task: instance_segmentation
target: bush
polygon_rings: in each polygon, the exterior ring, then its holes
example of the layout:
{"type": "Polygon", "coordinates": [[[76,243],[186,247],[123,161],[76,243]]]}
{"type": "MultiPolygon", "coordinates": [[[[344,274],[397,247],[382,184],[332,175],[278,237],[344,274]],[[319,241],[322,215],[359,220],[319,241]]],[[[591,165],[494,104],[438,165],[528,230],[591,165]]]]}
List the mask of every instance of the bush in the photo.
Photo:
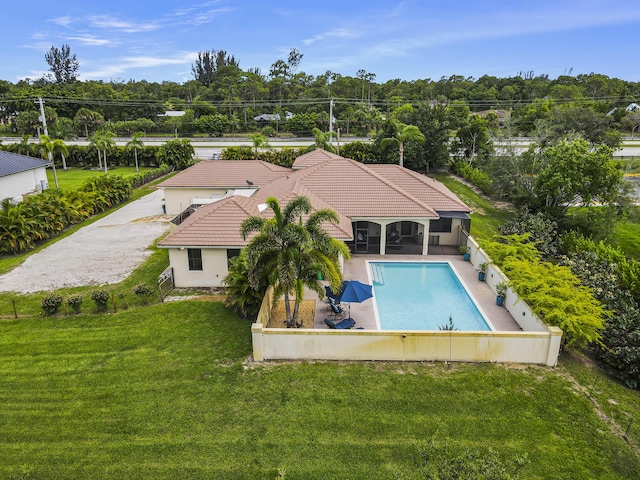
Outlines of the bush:
{"type": "Polygon", "coordinates": [[[63,301],[61,296],[55,293],[51,293],[41,299],[41,306],[46,316],[52,316],[58,313],[63,301]]]}
{"type": "Polygon", "coordinates": [[[145,283],[136,285],[133,289],[133,293],[139,297],[140,297],[142,303],[146,305],[148,302],[148,298],[152,296],[155,292],[154,288],[149,285],[145,283]]]}
{"type": "Polygon", "coordinates": [[[503,225],[500,229],[503,235],[521,234],[530,233],[529,240],[535,243],[538,250],[546,256],[556,256],[558,249],[558,226],[556,222],[541,212],[533,214],[526,209],[519,213],[516,217],[503,225]]]}
{"type": "Polygon", "coordinates": [[[95,305],[97,311],[102,312],[106,312],[108,308],[108,303],[110,296],[109,292],[105,290],[96,290],[91,293],[91,298],[95,305]]]}
{"type": "Polygon", "coordinates": [[[455,173],[461,176],[484,192],[486,194],[491,195],[495,193],[495,189],[491,177],[480,169],[472,167],[463,161],[457,161],[452,166],[455,173]]]}
{"type": "Polygon", "coordinates": [[[78,314],[81,312],[82,303],[84,298],[80,295],[76,295],[69,297],[67,300],[67,304],[73,312],[73,313],[78,314]]]}

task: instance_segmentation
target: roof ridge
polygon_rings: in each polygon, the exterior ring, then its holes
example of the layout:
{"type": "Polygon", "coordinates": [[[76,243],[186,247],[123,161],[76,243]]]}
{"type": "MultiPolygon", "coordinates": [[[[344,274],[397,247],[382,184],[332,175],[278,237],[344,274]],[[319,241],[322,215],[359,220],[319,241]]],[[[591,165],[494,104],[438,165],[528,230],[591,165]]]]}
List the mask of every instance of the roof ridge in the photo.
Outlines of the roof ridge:
{"type": "MultiPolygon", "coordinates": [[[[406,198],[415,203],[419,205],[429,211],[434,212],[437,216],[437,213],[434,208],[418,199],[415,198],[408,192],[401,187],[385,177],[375,172],[375,170],[368,167],[363,163],[350,159],[345,159],[357,164],[364,169],[383,183],[397,191],[406,198]]],[[[394,167],[402,168],[402,172],[411,170],[405,168],[394,165],[394,167]]]]}

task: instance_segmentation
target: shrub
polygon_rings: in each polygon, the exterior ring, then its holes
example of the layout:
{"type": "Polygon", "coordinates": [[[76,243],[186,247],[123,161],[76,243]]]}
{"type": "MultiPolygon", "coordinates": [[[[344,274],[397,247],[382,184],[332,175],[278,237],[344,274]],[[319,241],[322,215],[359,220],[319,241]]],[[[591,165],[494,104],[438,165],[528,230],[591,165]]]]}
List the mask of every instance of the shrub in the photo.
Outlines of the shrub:
{"type": "Polygon", "coordinates": [[[97,311],[102,312],[106,312],[108,307],[108,303],[110,296],[109,292],[105,290],[96,290],[91,293],[91,298],[95,305],[97,311]]]}
{"type": "Polygon", "coordinates": [[[488,195],[491,195],[495,193],[495,189],[491,178],[488,174],[477,168],[472,167],[463,161],[458,161],[453,164],[453,169],[456,174],[461,176],[488,195]]]}
{"type": "Polygon", "coordinates": [[[81,295],[76,295],[69,297],[67,300],[67,304],[75,314],[80,314],[83,300],[83,298],[81,295]]]}
{"type": "Polygon", "coordinates": [[[529,241],[534,242],[538,250],[545,255],[550,256],[556,256],[558,249],[558,227],[557,223],[542,212],[534,214],[530,213],[527,209],[524,209],[514,218],[503,225],[500,229],[503,235],[521,234],[530,233],[529,241]]]}
{"type": "Polygon", "coordinates": [[[154,294],[155,290],[149,285],[145,283],[143,283],[135,286],[133,289],[134,294],[140,297],[142,303],[146,305],[148,302],[148,298],[154,294]]]}
{"type": "Polygon", "coordinates": [[[41,307],[44,311],[45,315],[50,316],[57,314],[61,306],[63,301],[61,296],[55,293],[51,293],[41,299],[41,307]]]}

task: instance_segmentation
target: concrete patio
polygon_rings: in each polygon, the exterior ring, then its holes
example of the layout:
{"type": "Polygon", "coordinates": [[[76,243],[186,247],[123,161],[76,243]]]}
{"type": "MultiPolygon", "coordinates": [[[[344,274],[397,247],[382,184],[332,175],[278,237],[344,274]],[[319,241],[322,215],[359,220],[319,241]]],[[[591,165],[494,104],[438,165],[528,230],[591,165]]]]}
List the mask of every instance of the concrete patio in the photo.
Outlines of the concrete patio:
{"type": "MultiPolygon", "coordinates": [[[[353,255],[350,261],[346,262],[344,266],[344,280],[358,280],[362,282],[371,284],[366,267],[366,261],[445,261],[450,263],[464,283],[470,293],[487,317],[496,331],[522,331],[522,329],[505,308],[496,305],[496,296],[487,283],[477,279],[478,275],[476,270],[470,262],[465,262],[461,254],[453,254],[449,251],[442,249],[443,254],[431,254],[427,256],[415,255],[395,255],[391,256],[369,255],[353,255]]],[[[350,303],[350,316],[356,320],[356,327],[373,330],[377,329],[372,299],[359,303],[350,303]]],[[[305,299],[316,299],[314,329],[328,329],[323,319],[328,318],[333,319],[329,310],[326,299],[319,299],[315,293],[307,291],[305,299]]],[[[430,248],[431,252],[439,250],[430,248]]]]}

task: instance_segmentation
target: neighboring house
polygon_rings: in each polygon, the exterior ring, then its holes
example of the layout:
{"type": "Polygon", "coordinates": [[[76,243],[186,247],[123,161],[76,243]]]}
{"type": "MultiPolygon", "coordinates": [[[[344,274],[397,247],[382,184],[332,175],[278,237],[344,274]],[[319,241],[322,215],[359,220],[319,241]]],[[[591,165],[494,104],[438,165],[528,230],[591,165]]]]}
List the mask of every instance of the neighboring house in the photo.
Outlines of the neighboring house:
{"type": "Polygon", "coordinates": [[[49,162],[36,158],[4,151],[0,151],[0,201],[7,198],[11,199],[16,202],[22,201],[23,196],[41,191],[48,188],[48,183],[46,169],[50,164],[49,162]]]}
{"type": "MultiPolygon", "coordinates": [[[[328,223],[323,226],[333,237],[345,241],[354,254],[409,254],[426,255],[430,245],[460,245],[462,228],[469,229],[471,210],[443,185],[433,179],[396,165],[365,164],[321,150],[315,150],[297,158],[292,170],[256,161],[235,161],[202,162],[158,185],[165,190],[165,202],[179,191],[182,199],[208,194],[215,189],[219,199],[195,209],[169,235],[159,242],[159,247],[168,249],[176,287],[221,287],[228,270],[228,261],[249,242],[240,236],[240,224],[250,215],[272,216],[271,210],[265,207],[266,198],[274,196],[282,207],[297,196],[308,196],[314,210],[331,207],[339,216],[338,224],[328,223]]],[[[179,199],[171,208],[190,203],[179,199]]]]}
{"type": "Polygon", "coordinates": [[[169,111],[165,111],[165,113],[161,114],[157,114],[158,117],[179,117],[184,116],[186,112],[184,111],[175,111],[171,110],[169,111]]]}
{"type": "MultiPolygon", "coordinates": [[[[255,116],[253,119],[258,122],[271,122],[278,121],[281,119],[280,114],[260,114],[262,115],[255,116]]],[[[285,120],[287,120],[291,119],[294,115],[292,112],[285,112],[285,120]]]]}

